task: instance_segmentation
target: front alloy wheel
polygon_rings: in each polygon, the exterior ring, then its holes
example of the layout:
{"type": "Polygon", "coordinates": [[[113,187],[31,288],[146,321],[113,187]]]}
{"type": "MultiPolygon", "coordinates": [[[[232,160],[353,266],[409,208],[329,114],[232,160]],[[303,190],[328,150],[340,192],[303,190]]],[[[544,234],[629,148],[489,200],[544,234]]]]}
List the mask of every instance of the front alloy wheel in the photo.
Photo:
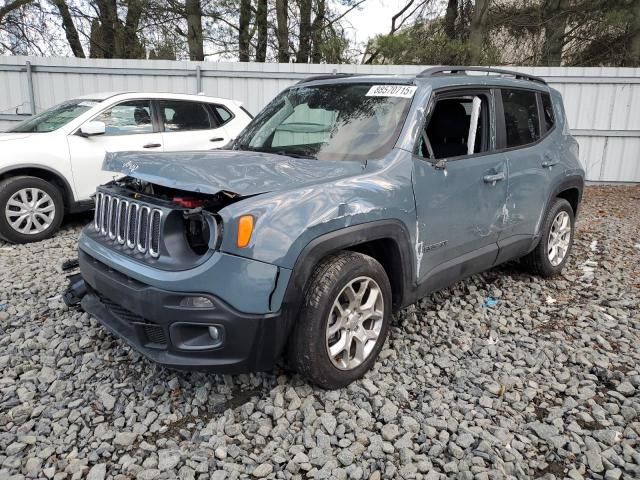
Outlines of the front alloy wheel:
{"type": "Polygon", "coordinates": [[[330,389],[343,387],[361,377],[373,366],[386,338],[391,318],[391,287],[384,268],[372,257],[352,251],[343,251],[327,257],[317,265],[305,289],[302,307],[288,345],[288,357],[291,364],[297,371],[319,386],[330,389]]]}
{"type": "Polygon", "coordinates": [[[16,192],[8,201],[5,207],[5,216],[10,226],[19,233],[26,235],[33,235],[41,233],[51,226],[55,218],[56,212],[55,205],[51,196],[41,189],[35,188],[23,188],[16,192]]]}
{"type": "Polygon", "coordinates": [[[368,358],[376,344],[382,330],[384,314],[384,300],[379,286],[371,277],[358,277],[343,288],[333,303],[326,330],[326,342],[327,352],[332,362],[338,369],[345,370],[353,369],[361,364],[368,358]]]}
{"type": "Polygon", "coordinates": [[[17,176],[8,178],[0,182],[0,237],[14,243],[26,243],[38,241],[52,236],[61,224],[64,211],[63,197],[59,189],[53,184],[40,178],[27,176],[17,176]]]}

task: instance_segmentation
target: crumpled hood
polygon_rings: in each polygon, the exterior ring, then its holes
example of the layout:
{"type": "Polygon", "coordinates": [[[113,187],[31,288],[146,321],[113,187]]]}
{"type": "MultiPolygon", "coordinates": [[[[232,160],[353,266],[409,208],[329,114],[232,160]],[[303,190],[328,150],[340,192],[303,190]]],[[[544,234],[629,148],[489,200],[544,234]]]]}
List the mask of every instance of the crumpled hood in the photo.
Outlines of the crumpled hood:
{"type": "Polygon", "coordinates": [[[26,133],[0,133],[0,141],[3,141],[16,140],[28,138],[32,134],[24,132],[26,133]]]}
{"type": "Polygon", "coordinates": [[[187,191],[214,194],[224,190],[244,196],[294,188],[314,183],[356,175],[363,171],[363,163],[348,161],[325,161],[309,159],[300,159],[279,155],[256,152],[221,150],[202,152],[127,152],[107,153],[103,165],[103,170],[121,173],[145,181],[163,186],[187,191]]]}

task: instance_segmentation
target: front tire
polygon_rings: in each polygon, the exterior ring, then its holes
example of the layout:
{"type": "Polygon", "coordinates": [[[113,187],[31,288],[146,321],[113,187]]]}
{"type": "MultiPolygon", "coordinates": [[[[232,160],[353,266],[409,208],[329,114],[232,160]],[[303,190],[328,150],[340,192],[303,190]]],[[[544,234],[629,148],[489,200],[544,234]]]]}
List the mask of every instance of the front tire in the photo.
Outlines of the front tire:
{"type": "Polygon", "coordinates": [[[522,259],[523,266],[531,273],[547,278],[553,277],[561,272],[568,260],[573,242],[574,230],[574,212],[568,201],[561,198],[556,198],[545,216],[541,230],[541,238],[536,248],[522,259]]]}
{"type": "Polygon", "coordinates": [[[316,266],[307,286],[299,318],[289,341],[288,357],[291,364],[298,372],[319,386],[328,389],[341,388],[361,377],[373,366],[386,338],[391,320],[392,297],[389,280],[384,269],[375,259],[357,252],[343,251],[326,258],[316,266]]]}
{"type": "Polygon", "coordinates": [[[64,213],[64,206],[62,194],[56,186],[40,178],[27,176],[11,177],[0,182],[0,237],[10,242],[20,244],[39,241],[51,237],[60,227],[64,213]]]}

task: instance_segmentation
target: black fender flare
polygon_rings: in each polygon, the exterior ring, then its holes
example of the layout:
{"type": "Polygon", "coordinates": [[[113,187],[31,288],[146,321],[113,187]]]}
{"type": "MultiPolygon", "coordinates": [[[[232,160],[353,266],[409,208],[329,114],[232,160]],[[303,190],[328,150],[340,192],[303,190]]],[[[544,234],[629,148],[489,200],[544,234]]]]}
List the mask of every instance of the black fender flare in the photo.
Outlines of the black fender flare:
{"type": "MultiPolygon", "coordinates": [[[[544,216],[550,207],[552,202],[564,191],[571,189],[577,189],[579,193],[578,204],[579,205],[582,198],[584,187],[584,177],[581,175],[573,174],[564,177],[550,190],[550,194],[546,202],[542,211],[538,225],[536,230],[535,239],[530,250],[533,250],[537,245],[541,237],[540,227],[542,223],[544,216]]],[[[579,209],[576,209],[576,216],[579,209]]]]}
{"type": "Polygon", "coordinates": [[[316,265],[327,255],[373,241],[387,239],[393,241],[397,247],[400,261],[401,275],[400,281],[401,295],[402,299],[399,303],[403,306],[411,302],[415,295],[415,257],[410,238],[409,231],[404,223],[396,219],[388,219],[363,223],[336,230],[322,235],[309,242],[301,252],[295,263],[283,298],[282,309],[284,320],[284,326],[286,335],[282,335],[284,342],[297,318],[303,299],[304,292],[308,281],[316,265]]]}

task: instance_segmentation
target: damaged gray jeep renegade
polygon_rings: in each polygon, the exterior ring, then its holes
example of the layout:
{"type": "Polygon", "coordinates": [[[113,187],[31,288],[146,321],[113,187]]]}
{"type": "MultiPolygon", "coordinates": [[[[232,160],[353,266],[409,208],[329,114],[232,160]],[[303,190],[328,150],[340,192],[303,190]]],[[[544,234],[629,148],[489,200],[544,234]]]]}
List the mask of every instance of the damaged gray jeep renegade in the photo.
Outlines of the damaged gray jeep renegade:
{"type": "Polygon", "coordinates": [[[79,264],[86,291],[80,305],[116,335],[150,359],[168,367],[230,373],[271,369],[283,355],[289,365],[314,383],[325,388],[343,387],[370,370],[385,342],[393,312],[467,276],[516,258],[532,273],[548,277],[558,274],[566,263],[572,246],[575,218],[582,195],[584,172],[578,160],[578,144],[570,135],[560,94],[539,78],[516,72],[482,68],[436,67],[413,76],[361,76],[339,75],[308,78],[282,92],[257,116],[228,150],[205,152],[107,154],[103,169],[126,175],[97,189],[95,220],[83,230],[79,242],[79,264]]]}

